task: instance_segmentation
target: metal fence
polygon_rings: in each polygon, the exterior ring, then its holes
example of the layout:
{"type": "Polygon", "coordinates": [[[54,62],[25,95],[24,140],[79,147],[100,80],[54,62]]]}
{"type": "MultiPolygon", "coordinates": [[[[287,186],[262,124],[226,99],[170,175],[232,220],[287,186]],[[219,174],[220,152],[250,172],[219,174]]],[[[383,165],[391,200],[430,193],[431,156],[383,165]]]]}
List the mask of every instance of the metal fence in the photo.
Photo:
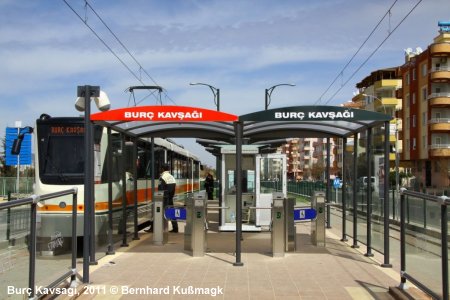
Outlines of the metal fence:
{"type": "MultiPolygon", "coordinates": [[[[6,212],[6,217],[1,220],[0,227],[3,231],[6,227],[6,240],[2,242],[0,250],[1,267],[2,276],[9,278],[8,282],[14,282],[18,285],[23,284],[16,280],[18,278],[25,278],[26,265],[22,259],[28,256],[28,288],[23,287],[29,299],[38,299],[46,295],[37,292],[36,282],[37,222],[37,206],[43,201],[67,195],[73,195],[72,212],[72,250],[70,270],[66,272],[54,281],[47,285],[47,290],[54,288],[70,277],[71,282],[75,284],[77,272],[76,267],[77,239],[76,229],[77,225],[77,189],[73,188],[68,190],[42,195],[33,195],[29,197],[18,199],[0,203],[0,213],[6,212]],[[17,239],[12,237],[12,232],[17,236],[17,232],[23,232],[26,247],[18,248],[14,248],[17,239]],[[15,264],[20,265],[19,269],[14,267],[15,264]],[[16,260],[21,260],[21,263],[16,263],[16,260]],[[15,215],[15,211],[21,212],[15,215]],[[29,207],[29,210],[23,207],[29,207]]],[[[63,268],[66,270],[67,266],[63,268]]]]}
{"type": "Polygon", "coordinates": [[[448,248],[448,218],[447,205],[450,204],[450,198],[446,196],[434,196],[401,189],[400,212],[400,236],[401,286],[404,287],[407,279],[428,294],[437,299],[449,299],[448,248]],[[435,207],[430,211],[439,211],[439,214],[435,215],[434,219],[440,220],[440,232],[439,236],[430,236],[425,230],[418,231],[416,227],[408,226],[407,221],[407,213],[408,209],[407,204],[409,198],[409,201],[425,202],[425,207],[435,207]],[[435,241],[431,241],[434,237],[435,241]]]}
{"type": "Polygon", "coordinates": [[[33,194],[33,190],[34,178],[32,177],[25,177],[19,178],[19,189],[17,189],[17,178],[13,177],[0,177],[0,196],[6,197],[9,193],[13,193],[26,194],[30,195],[33,194]]]}

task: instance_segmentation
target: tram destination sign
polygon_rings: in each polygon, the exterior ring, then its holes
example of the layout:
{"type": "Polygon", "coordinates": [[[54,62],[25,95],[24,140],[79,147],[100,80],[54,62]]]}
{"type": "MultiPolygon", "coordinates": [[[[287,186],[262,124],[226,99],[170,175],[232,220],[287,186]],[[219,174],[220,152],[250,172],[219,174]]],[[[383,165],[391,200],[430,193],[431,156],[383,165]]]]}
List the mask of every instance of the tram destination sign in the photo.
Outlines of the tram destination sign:
{"type": "Polygon", "coordinates": [[[391,116],[379,113],[368,111],[343,107],[329,106],[299,106],[295,107],[288,107],[257,112],[241,116],[239,117],[240,121],[343,121],[357,121],[368,120],[387,121],[391,119],[391,116]]]}
{"type": "Polygon", "coordinates": [[[137,107],[129,107],[97,113],[91,115],[91,120],[96,121],[148,121],[152,122],[163,121],[190,122],[209,121],[237,121],[238,117],[235,115],[213,110],[194,107],[178,106],[139,106],[137,107]]]}

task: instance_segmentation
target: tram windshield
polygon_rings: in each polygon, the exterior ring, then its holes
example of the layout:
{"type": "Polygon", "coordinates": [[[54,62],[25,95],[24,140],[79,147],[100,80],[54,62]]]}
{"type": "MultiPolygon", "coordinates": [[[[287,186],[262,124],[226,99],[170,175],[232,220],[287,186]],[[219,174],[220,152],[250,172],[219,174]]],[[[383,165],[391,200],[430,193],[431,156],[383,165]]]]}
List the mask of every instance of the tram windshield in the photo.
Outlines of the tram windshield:
{"type": "MultiPolygon", "coordinates": [[[[47,119],[41,119],[37,120],[36,128],[37,136],[37,157],[39,165],[39,177],[42,183],[47,184],[65,185],[68,184],[83,184],[84,180],[84,122],[82,118],[51,118],[47,119]]],[[[101,137],[101,128],[94,128],[94,138],[98,144],[101,137]]]]}

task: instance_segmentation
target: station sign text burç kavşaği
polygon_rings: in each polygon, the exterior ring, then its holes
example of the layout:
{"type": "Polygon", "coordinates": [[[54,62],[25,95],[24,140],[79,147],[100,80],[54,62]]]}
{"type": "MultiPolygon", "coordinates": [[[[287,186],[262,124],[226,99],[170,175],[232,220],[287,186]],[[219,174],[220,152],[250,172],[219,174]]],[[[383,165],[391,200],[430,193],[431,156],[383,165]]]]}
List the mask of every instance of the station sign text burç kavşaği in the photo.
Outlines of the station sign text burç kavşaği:
{"type": "Polygon", "coordinates": [[[102,120],[107,121],[171,121],[184,122],[207,121],[237,121],[238,117],[234,115],[217,111],[194,107],[178,106],[142,106],[138,107],[132,107],[124,108],[93,114],[91,116],[91,120],[96,121],[102,120]]]}
{"type": "Polygon", "coordinates": [[[368,120],[386,121],[391,119],[391,116],[374,112],[364,110],[332,106],[296,106],[294,107],[289,107],[279,108],[247,114],[239,117],[240,121],[346,121],[350,122],[368,120]]]}

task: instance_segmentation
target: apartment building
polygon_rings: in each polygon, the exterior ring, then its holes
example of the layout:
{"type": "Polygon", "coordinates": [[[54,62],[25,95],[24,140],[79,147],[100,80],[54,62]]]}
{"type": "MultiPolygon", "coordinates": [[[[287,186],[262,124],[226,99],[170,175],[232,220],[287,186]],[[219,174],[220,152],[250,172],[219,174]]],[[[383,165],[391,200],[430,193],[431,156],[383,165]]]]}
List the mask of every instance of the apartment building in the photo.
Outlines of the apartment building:
{"type": "Polygon", "coordinates": [[[439,34],[424,52],[418,47],[415,51],[407,49],[405,55],[405,62],[401,67],[401,73],[403,85],[401,93],[403,105],[403,109],[398,114],[404,121],[405,125],[402,129],[403,145],[402,160],[409,161],[414,175],[420,188],[445,188],[450,186],[450,57],[450,26],[445,22],[441,23],[439,34]]]}

